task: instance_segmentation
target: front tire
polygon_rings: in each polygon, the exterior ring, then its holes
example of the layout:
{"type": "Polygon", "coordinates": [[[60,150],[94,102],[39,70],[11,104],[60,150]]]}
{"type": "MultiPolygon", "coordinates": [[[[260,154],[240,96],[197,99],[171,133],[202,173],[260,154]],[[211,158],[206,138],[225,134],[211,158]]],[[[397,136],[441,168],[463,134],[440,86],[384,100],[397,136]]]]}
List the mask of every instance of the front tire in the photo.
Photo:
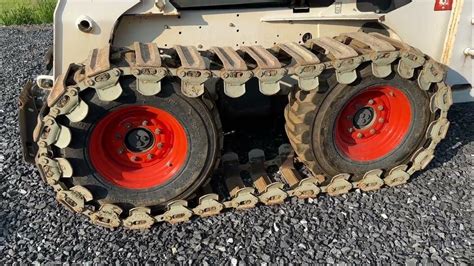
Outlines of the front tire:
{"type": "Polygon", "coordinates": [[[430,111],[430,98],[432,93],[421,90],[415,80],[409,80],[401,77],[394,71],[386,78],[381,79],[373,76],[369,64],[361,67],[358,80],[349,85],[339,84],[333,75],[321,87],[319,92],[314,91],[308,92],[299,90],[290,95],[290,102],[285,111],[286,121],[286,131],[293,146],[300,159],[316,174],[331,177],[341,173],[351,174],[353,182],[360,180],[364,174],[374,169],[389,170],[399,165],[407,164],[418,149],[424,146],[428,141],[425,135],[428,127],[435,117],[430,111]]]}

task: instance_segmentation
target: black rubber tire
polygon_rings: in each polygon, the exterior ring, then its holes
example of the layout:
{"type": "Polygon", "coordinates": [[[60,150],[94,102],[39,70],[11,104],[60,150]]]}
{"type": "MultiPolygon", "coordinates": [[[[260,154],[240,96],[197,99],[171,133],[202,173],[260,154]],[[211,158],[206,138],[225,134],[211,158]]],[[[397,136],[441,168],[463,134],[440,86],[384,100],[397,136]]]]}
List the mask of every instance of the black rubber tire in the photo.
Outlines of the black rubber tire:
{"type": "Polygon", "coordinates": [[[186,199],[196,191],[203,183],[207,181],[218,162],[221,146],[221,129],[218,115],[211,101],[203,98],[188,98],[181,94],[179,82],[169,79],[162,80],[162,91],[155,96],[143,96],[135,90],[136,82],[134,78],[121,78],[123,93],[117,100],[109,102],[100,101],[94,90],[90,89],[81,92],[80,96],[89,106],[89,113],[83,121],[75,123],[71,123],[65,118],[60,122],[70,128],[73,137],[70,145],[61,151],[63,157],[67,159],[73,167],[74,177],[70,179],[71,185],[82,185],[91,191],[95,200],[102,204],[107,203],[112,203],[127,209],[139,206],[155,206],[162,207],[168,202],[178,199],[186,199]],[[189,141],[188,154],[184,165],[178,173],[164,184],[152,188],[135,190],[125,188],[114,185],[101,176],[94,168],[89,160],[88,145],[91,133],[95,125],[107,114],[119,108],[128,105],[144,105],[155,106],[172,114],[182,125],[189,141]]]}
{"type": "Polygon", "coordinates": [[[381,79],[372,75],[370,64],[359,68],[358,79],[350,85],[341,84],[336,81],[334,71],[326,82],[322,84],[320,92],[313,91],[309,92],[298,90],[290,95],[290,101],[285,111],[286,124],[285,128],[292,145],[300,159],[316,174],[320,174],[329,177],[342,173],[350,173],[353,181],[360,180],[364,173],[374,169],[388,170],[396,166],[407,163],[416,151],[427,142],[425,134],[428,126],[434,118],[429,109],[430,93],[422,90],[418,86],[416,80],[408,80],[401,77],[394,70],[387,78],[381,79]],[[363,163],[351,160],[339,152],[334,142],[334,128],[339,113],[350,99],[364,89],[371,86],[384,84],[391,85],[400,89],[408,98],[412,107],[412,122],[406,137],[393,151],[382,158],[377,160],[363,163]]]}

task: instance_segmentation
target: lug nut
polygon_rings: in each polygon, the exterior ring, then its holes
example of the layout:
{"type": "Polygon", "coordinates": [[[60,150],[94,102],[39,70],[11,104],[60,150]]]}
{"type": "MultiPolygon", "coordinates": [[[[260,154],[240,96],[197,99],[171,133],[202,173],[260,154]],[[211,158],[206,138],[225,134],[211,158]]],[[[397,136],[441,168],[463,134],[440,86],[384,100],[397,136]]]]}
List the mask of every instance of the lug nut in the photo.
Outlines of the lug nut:
{"type": "Polygon", "coordinates": [[[143,127],[144,126],[146,126],[150,123],[149,122],[145,120],[145,121],[142,122],[143,127]]]}
{"type": "Polygon", "coordinates": [[[371,135],[375,134],[375,129],[370,129],[370,134],[373,134],[371,135]]]}
{"type": "Polygon", "coordinates": [[[348,128],[348,132],[351,133],[353,132],[353,128],[348,128]]]}
{"type": "Polygon", "coordinates": [[[361,139],[363,137],[362,133],[358,133],[357,136],[357,138],[361,139]]]}
{"type": "Polygon", "coordinates": [[[390,90],[389,95],[393,97],[394,96],[394,92],[392,90],[391,92],[390,90]]]}
{"type": "Polygon", "coordinates": [[[367,102],[371,105],[374,104],[374,100],[372,99],[371,99],[367,102]]]}
{"type": "Polygon", "coordinates": [[[118,150],[118,154],[123,154],[124,150],[123,148],[122,148],[118,150]]]}
{"type": "Polygon", "coordinates": [[[155,132],[155,134],[159,135],[160,133],[161,135],[161,130],[160,129],[156,129],[155,132]]]}
{"type": "Polygon", "coordinates": [[[133,156],[129,159],[133,162],[136,162],[138,158],[135,156],[133,156]]]}
{"type": "Polygon", "coordinates": [[[377,107],[379,111],[385,110],[383,109],[385,108],[381,105],[380,105],[377,107]]]}
{"type": "Polygon", "coordinates": [[[385,122],[384,118],[379,118],[378,121],[380,123],[384,123],[385,122]]]}
{"type": "Polygon", "coordinates": [[[158,143],[157,146],[158,149],[162,149],[163,147],[163,143],[158,143]]]}
{"type": "Polygon", "coordinates": [[[152,160],[154,156],[152,155],[154,154],[148,154],[147,157],[148,160],[152,160]]]}
{"type": "Polygon", "coordinates": [[[125,126],[127,129],[131,128],[132,125],[130,123],[126,123],[128,124],[125,124],[125,126]]]}

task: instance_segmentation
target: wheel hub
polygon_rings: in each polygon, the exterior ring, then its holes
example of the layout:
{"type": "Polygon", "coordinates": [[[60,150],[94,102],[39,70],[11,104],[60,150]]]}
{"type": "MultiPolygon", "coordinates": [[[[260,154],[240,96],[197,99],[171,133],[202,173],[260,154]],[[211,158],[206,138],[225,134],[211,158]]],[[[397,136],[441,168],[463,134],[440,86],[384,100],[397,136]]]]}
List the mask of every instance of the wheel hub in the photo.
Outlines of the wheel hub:
{"type": "Polygon", "coordinates": [[[403,141],[408,132],[411,125],[412,115],[412,110],[410,102],[407,97],[400,89],[390,86],[374,86],[364,90],[350,99],[340,112],[335,124],[335,143],[339,152],[349,159],[355,161],[365,162],[377,160],[386,156],[398,147],[403,141]]]}
{"type": "Polygon", "coordinates": [[[372,123],[374,119],[374,111],[372,107],[363,107],[356,112],[353,119],[353,123],[355,128],[360,129],[365,127],[372,123]]]}
{"type": "Polygon", "coordinates": [[[100,120],[91,134],[89,145],[91,163],[102,177],[113,184],[130,189],[145,189],[160,185],[170,180],[185,164],[187,156],[188,143],[185,130],[175,117],[166,111],[151,106],[130,106],[113,111],[100,120]]]}
{"type": "Polygon", "coordinates": [[[149,130],[145,128],[136,128],[131,130],[127,133],[127,134],[125,138],[125,145],[127,149],[133,152],[143,152],[149,149],[153,146],[154,141],[154,137],[153,133],[149,130]]]}

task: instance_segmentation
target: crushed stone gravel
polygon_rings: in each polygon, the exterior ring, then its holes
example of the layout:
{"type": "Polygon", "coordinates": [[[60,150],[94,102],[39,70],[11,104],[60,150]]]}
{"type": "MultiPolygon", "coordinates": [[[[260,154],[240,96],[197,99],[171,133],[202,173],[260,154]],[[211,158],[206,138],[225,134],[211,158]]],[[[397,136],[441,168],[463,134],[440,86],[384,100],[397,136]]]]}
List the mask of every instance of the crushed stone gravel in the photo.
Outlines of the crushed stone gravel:
{"type": "Polygon", "coordinates": [[[17,120],[17,99],[22,85],[28,80],[41,73],[43,56],[52,42],[51,26],[28,27],[0,27],[0,89],[0,194],[0,264],[15,262],[45,262],[136,263],[166,262],[180,264],[228,264],[235,265],[256,264],[373,263],[384,264],[391,263],[411,265],[422,263],[470,265],[474,260],[472,219],[473,215],[474,153],[474,103],[455,105],[449,115],[451,126],[447,140],[441,143],[434,159],[426,171],[417,174],[408,184],[395,188],[385,188],[375,193],[362,193],[358,191],[339,197],[321,196],[309,202],[294,200],[280,206],[263,206],[244,212],[229,211],[217,217],[197,219],[185,224],[176,225],[160,224],[145,232],[118,229],[113,231],[92,225],[85,217],[70,213],[56,203],[52,189],[43,183],[34,167],[22,161],[17,120]]]}

